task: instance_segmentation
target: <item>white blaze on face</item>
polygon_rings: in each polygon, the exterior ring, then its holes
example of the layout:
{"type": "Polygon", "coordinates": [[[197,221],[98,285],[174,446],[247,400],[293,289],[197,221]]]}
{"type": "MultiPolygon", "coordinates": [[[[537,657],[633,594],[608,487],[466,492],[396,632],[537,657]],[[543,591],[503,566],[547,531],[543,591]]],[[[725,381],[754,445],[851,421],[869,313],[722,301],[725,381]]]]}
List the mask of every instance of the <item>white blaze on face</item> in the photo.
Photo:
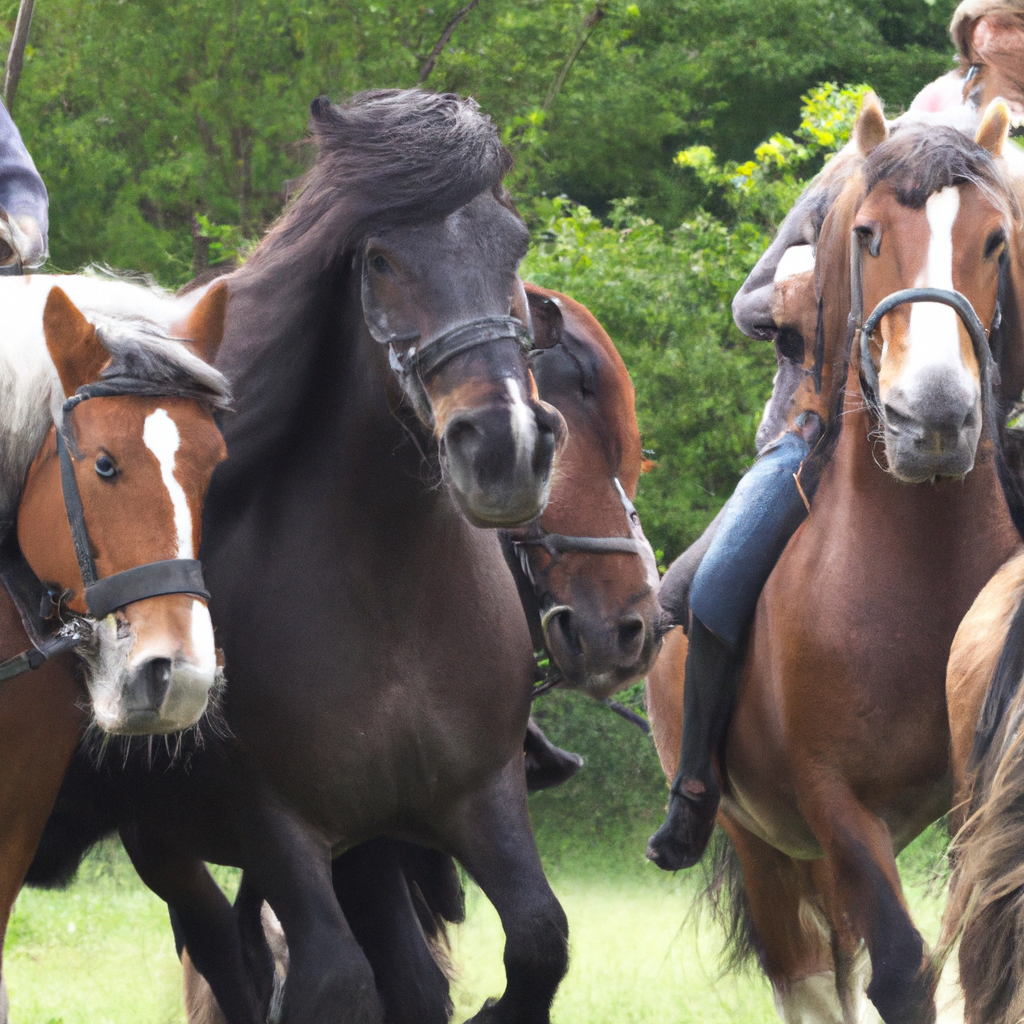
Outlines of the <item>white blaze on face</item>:
{"type": "Polygon", "coordinates": [[[192,516],[184,490],[174,475],[175,455],[180,445],[180,434],[173,420],[162,407],[149,415],[144,422],[143,442],[153,452],[159,463],[162,481],[167,489],[172,504],[177,540],[177,558],[194,559],[192,536],[192,516]]]}
{"type": "MultiPolygon", "coordinates": [[[[958,316],[952,308],[937,303],[917,302],[910,305],[910,324],[907,354],[900,383],[909,396],[919,375],[927,369],[939,369],[944,371],[965,390],[965,396],[974,394],[977,386],[963,363],[958,316]]],[[[960,195],[957,186],[949,186],[930,196],[926,202],[925,210],[930,233],[925,264],[914,283],[914,287],[953,290],[953,227],[959,211],[960,195]]]]}
{"type": "Polygon", "coordinates": [[[528,464],[532,461],[537,439],[537,426],[533,412],[523,399],[518,382],[511,378],[506,378],[506,386],[511,398],[511,428],[517,451],[517,465],[528,464]]]}

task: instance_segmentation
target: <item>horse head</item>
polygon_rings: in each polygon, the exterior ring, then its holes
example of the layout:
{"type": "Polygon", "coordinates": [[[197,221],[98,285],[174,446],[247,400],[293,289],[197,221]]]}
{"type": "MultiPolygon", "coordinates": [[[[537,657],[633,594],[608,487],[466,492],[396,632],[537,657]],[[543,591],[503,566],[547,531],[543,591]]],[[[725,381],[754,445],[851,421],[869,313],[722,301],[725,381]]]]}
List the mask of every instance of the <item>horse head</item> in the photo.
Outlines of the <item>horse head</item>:
{"type": "Polygon", "coordinates": [[[100,330],[72,304],[60,287],[51,288],[44,312],[44,336],[67,402],[28,472],[18,511],[17,536],[25,558],[50,595],[54,618],[69,612],[93,622],[84,654],[88,687],[97,723],[108,732],[130,734],[165,733],[188,727],[201,717],[218,671],[212,626],[195,554],[198,549],[202,505],[211,474],[227,452],[212,413],[228,396],[222,378],[200,362],[213,360],[223,329],[226,288],[220,287],[205,296],[178,332],[192,340],[184,343],[149,333],[145,347],[136,347],[129,336],[136,325],[110,323],[100,330]]]}
{"type": "Polygon", "coordinates": [[[1008,241],[1016,232],[1020,211],[996,164],[1009,128],[1006,105],[996,102],[984,117],[975,140],[950,127],[905,125],[892,133],[872,97],[862,107],[854,133],[865,162],[830,212],[819,249],[818,272],[819,295],[830,289],[842,293],[836,282],[849,281],[856,332],[851,359],[861,372],[861,388],[880,428],[888,471],[906,483],[963,476],[973,468],[989,386],[989,329],[996,324],[1001,272],[1008,258],[1008,241]],[[843,261],[844,236],[851,256],[843,261]]]}
{"type": "Polygon", "coordinates": [[[559,409],[568,424],[569,438],[561,455],[550,502],[538,521],[510,534],[521,563],[538,597],[544,641],[567,684],[602,699],[645,674],[658,652],[663,633],[661,612],[657,599],[658,575],[654,555],[632,504],[641,471],[642,455],[632,382],[610,338],[586,308],[564,296],[528,284],[527,289],[534,335],[547,343],[531,360],[541,396],[559,409]]]}
{"type": "Polygon", "coordinates": [[[485,527],[517,525],[536,518],[548,500],[555,456],[565,439],[565,425],[558,411],[539,398],[526,356],[535,346],[517,267],[527,248],[528,234],[523,223],[498,192],[485,191],[441,220],[380,228],[364,238],[361,254],[361,296],[364,318],[374,339],[389,347],[389,359],[417,415],[439,441],[443,471],[458,505],[471,523],[485,527]]]}

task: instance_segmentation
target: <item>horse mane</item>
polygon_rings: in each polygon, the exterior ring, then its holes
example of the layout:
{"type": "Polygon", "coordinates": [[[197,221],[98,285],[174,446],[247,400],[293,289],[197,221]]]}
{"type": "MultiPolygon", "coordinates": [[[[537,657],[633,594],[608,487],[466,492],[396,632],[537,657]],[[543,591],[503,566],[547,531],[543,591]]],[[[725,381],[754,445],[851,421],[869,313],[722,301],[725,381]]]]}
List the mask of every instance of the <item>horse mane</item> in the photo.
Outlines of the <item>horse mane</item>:
{"type": "Polygon", "coordinates": [[[475,100],[416,90],[372,90],[356,94],[339,106],[320,96],[311,103],[310,133],[318,151],[313,168],[298,183],[295,199],[237,275],[243,278],[264,272],[267,266],[312,250],[322,259],[340,255],[377,223],[390,225],[443,218],[488,189],[503,197],[501,182],[513,163],[490,118],[481,113],[475,100]]]}
{"type": "MultiPolygon", "coordinates": [[[[227,408],[232,398],[226,377],[195,355],[160,324],[142,316],[95,312],[86,301],[79,306],[96,329],[97,335],[111,357],[99,380],[125,394],[171,396],[196,400],[213,413],[227,408]]],[[[37,324],[17,317],[15,331],[29,330],[21,346],[32,358],[23,362],[31,369],[19,372],[17,365],[8,367],[0,358],[0,394],[6,414],[0,424],[0,521],[13,520],[28,468],[38,452],[51,423],[61,424],[65,396],[45,345],[41,317],[37,324]]],[[[109,295],[97,294],[97,305],[104,306],[109,295]]],[[[152,297],[147,292],[145,302],[150,304],[152,297]]]]}
{"type": "Polygon", "coordinates": [[[112,358],[100,374],[100,381],[127,394],[185,398],[199,402],[211,412],[227,410],[231,402],[231,388],[225,376],[192,352],[181,339],[169,335],[150,321],[132,317],[112,317],[96,315],[92,317],[98,338],[112,358]]]}
{"type": "Polygon", "coordinates": [[[246,263],[230,276],[231,309],[218,363],[231,378],[237,398],[237,414],[227,422],[229,458],[215,476],[214,488],[247,488],[296,429],[311,396],[337,377],[336,364],[321,365],[326,359],[336,358],[338,327],[350,298],[346,285],[353,247],[375,227],[442,219],[487,190],[512,209],[501,182],[513,163],[493,124],[473,100],[414,89],[365,91],[336,106],[322,96],[311,103],[310,133],[317,150],[314,165],[300,181],[295,198],[246,263]]]}

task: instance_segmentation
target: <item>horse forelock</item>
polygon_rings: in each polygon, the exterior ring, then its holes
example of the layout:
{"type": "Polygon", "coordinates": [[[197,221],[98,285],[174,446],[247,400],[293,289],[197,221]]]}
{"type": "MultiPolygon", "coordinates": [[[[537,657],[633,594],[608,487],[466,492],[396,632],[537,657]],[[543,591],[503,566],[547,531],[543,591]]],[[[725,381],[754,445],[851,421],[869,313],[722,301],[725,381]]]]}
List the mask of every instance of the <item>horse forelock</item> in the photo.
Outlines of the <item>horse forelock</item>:
{"type": "Polygon", "coordinates": [[[441,219],[488,190],[511,207],[501,183],[513,163],[491,120],[472,99],[415,90],[372,90],[354,95],[343,104],[332,104],[323,96],[311,104],[310,134],[317,147],[317,160],[301,181],[293,203],[260,245],[241,273],[257,272],[276,257],[292,259],[300,250],[324,264],[345,252],[372,227],[441,219]]]}
{"type": "Polygon", "coordinates": [[[991,154],[967,135],[953,127],[942,125],[925,126],[909,122],[897,127],[890,138],[878,146],[864,161],[865,191],[870,192],[883,182],[890,187],[901,204],[913,209],[922,209],[930,196],[947,187],[972,184],[1013,222],[1021,219],[1021,209],[1015,194],[1008,185],[991,154]]]}
{"type": "Polygon", "coordinates": [[[230,386],[224,375],[205,362],[188,349],[182,340],[171,336],[149,321],[130,317],[113,317],[96,315],[91,317],[99,339],[112,358],[101,373],[101,381],[116,386],[128,394],[186,398],[197,401],[212,412],[229,408],[231,400],[230,386]]]}

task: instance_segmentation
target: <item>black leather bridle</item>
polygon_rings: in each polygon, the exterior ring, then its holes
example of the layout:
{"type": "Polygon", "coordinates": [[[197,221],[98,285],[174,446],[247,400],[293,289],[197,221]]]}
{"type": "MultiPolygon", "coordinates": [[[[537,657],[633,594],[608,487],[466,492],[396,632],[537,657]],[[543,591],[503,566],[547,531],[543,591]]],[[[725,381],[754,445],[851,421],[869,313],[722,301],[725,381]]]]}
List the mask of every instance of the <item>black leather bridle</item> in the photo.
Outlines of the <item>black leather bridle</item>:
{"type": "MultiPolygon", "coordinates": [[[[989,336],[970,302],[963,294],[953,290],[934,288],[913,288],[898,290],[883,298],[867,318],[863,320],[863,244],[859,234],[855,229],[851,235],[851,323],[854,343],[859,345],[859,354],[861,389],[868,407],[877,420],[884,421],[879,394],[879,379],[871,351],[871,339],[882,318],[893,309],[904,304],[918,302],[940,303],[951,307],[957,314],[968,332],[980,370],[983,400],[990,390],[994,361],[989,343],[989,336]]],[[[991,331],[997,330],[1001,321],[1000,305],[997,300],[991,331]]]]}
{"type": "MultiPolygon", "coordinates": [[[[152,597],[183,593],[209,600],[199,560],[176,558],[149,563],[100,578],[95,565],[83,506],[75,475],[73,451],[77,450],[70,427],[72,413],[83,402],[95,397],[121,397],[140,394],[136,390],[102,381],[80,387],[63,405],[63,423],[55,432],[65,509],[84,587],[84,595],[89,618],[100,620],[129,604],[152,597]]],[[[73,621],[63,625],[55,633],[47,635],[40,621],[60,607],[62,594],[54,600],[52,591],[37,580],[11,537],[0,553],[0,574],[18,608],[34,648],[0,663],[0,682],[41,666],[49,658],[77,647],[86,637],[87,631],[73,621]]]]}

